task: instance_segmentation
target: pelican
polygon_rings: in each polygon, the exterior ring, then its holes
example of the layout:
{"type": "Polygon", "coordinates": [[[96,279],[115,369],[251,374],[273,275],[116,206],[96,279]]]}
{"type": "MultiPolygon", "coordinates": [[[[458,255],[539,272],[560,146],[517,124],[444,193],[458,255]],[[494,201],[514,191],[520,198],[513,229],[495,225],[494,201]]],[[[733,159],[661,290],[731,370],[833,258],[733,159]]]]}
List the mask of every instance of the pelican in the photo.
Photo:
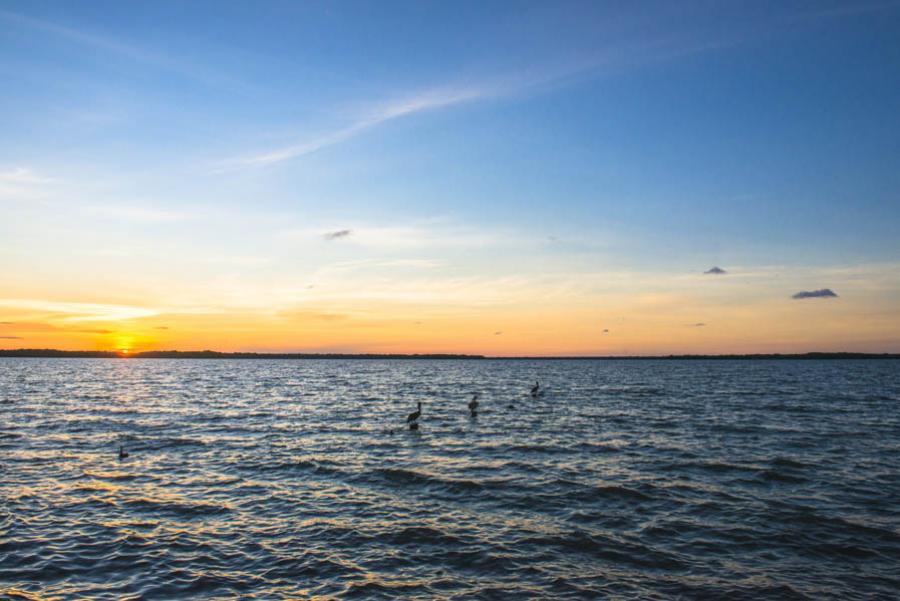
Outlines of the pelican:
{"type": "Polygon", "coordinates": [[[120,460],[128,457],[129,453],[125,451],[122,445],[121,444],[119,449],[118,456],[120,460]]]}
{"type": "Polygon", "coordinates": [[[535,385],[532,387],[530,393],[532,397],[537,397],[539,393],[540,389],[540,383],[536,381],[535,385]]]}
{"type": "Polygon", "coordinates": [[[479,405],[478,401],[479,395],[478,393],[474,393],[472,399],[468,404],[468,407],[470,411],[470,417],[477,417],[477,409],[479,405]]]}
{"type": "Polygon", "coordinates": [[[421,415],[421,402],[418,402],[416,411],[409,414],[406,420],[411,430],[418,430],[418,420],[421,415]]]}

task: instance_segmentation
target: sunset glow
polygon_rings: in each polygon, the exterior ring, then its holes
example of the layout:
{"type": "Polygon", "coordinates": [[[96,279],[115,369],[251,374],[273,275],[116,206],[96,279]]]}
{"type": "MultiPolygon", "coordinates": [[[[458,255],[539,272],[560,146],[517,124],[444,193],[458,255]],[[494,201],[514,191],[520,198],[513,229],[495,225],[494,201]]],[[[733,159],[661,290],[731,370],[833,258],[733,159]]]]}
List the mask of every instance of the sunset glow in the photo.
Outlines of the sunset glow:
{"type": "Polygon", "coordinates": [[[162,41],[155,35],[153,7],[40,5],[13,1],[0,10],[0,62],[5,82],[0,149],[0,348],[50,348],[133,352],[151,350],[476,353],[492,355],[590,355],[841,351],[900,352],[899,123],[897,73],[896,9],[877,5],[842,12],[801,5],[735,15],[727,7],[695,14],[686,8],[634,12],[585,3],[570,11],[539,3],[514,18],[491,8],[469,23],[448,4],[427,14],[402,9],[395,19],[362,18],[353,4],[281,6],[259,15],[250,5],[228,7],[229,17],[208,31],[205,8],[188,6],[162,41]]]}

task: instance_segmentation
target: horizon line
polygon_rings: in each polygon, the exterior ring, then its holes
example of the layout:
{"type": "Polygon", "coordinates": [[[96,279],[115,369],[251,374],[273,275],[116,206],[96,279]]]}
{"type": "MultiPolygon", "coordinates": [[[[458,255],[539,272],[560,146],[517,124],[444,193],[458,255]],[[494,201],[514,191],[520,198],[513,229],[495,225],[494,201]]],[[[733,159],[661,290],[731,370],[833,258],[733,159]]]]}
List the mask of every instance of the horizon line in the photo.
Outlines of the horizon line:
{"type": "Polygon", "coordinates": [[[814,351],[794,353],[728,353],[700,354],[695,353],[677,354],[631,355],[490,355],[463,353],[357,353],[335,352],[274,352],[191,350],[184,351],[174,350],[145,351],[33,349],[22,348],[18,349],[0,349],[0,358],[98,358],[121,359],[335,359],[431,359],[458,360],[578,360],[667,359],[887,359],[900,359],[900,352],[814,351]]]}

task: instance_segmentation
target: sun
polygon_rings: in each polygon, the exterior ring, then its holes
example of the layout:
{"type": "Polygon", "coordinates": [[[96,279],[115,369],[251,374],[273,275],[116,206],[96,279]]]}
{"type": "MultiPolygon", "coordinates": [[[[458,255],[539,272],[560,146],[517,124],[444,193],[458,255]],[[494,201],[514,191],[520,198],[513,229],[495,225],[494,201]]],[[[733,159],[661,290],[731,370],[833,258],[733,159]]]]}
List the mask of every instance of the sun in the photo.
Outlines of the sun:
{"type": "Polygon", "coordinates": [[[116,343],[114,347],[120,356],[127,356],[133,352],[134,348],[134,336],[125,334],[121,334],[116,337],[116,343]]]}

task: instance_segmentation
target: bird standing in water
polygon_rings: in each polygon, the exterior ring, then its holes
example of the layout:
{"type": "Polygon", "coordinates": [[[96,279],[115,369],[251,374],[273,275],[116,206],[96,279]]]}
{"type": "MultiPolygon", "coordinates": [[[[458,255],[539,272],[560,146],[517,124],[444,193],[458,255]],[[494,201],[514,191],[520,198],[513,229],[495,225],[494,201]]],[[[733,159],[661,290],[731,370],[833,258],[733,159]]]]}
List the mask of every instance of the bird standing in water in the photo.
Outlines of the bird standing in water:
{"type": "Polygon", "coordinates": [[[128,457],[129,453],[125,451],[124,452],[124,448],[121,444],[119,449],[118,456],[120,460],[128,457]]]}
{"type": "Polygon", "coordinates": [[[539,382],[536,382],[534,386],[532,387],[530,392],[531,396],[536,398],[538,395],[540,390],[540,386],[539,382]]]}
{"type": "Polygon", "coordinates": [[[472,398],[470,402],[468,403],[468,407],[470,411],[470,417],[477,417],[477,409],[479,405],[478,400],[479,396],[478,393],[474,393],[472,398]]]}
{"type": "Polygon", "coordinates": [[[421,415],[421,402],[418,402],[416,411],[409,414],[406,421],[409,425],[410,430],[418,430],[418,420],[421,415]]]}

